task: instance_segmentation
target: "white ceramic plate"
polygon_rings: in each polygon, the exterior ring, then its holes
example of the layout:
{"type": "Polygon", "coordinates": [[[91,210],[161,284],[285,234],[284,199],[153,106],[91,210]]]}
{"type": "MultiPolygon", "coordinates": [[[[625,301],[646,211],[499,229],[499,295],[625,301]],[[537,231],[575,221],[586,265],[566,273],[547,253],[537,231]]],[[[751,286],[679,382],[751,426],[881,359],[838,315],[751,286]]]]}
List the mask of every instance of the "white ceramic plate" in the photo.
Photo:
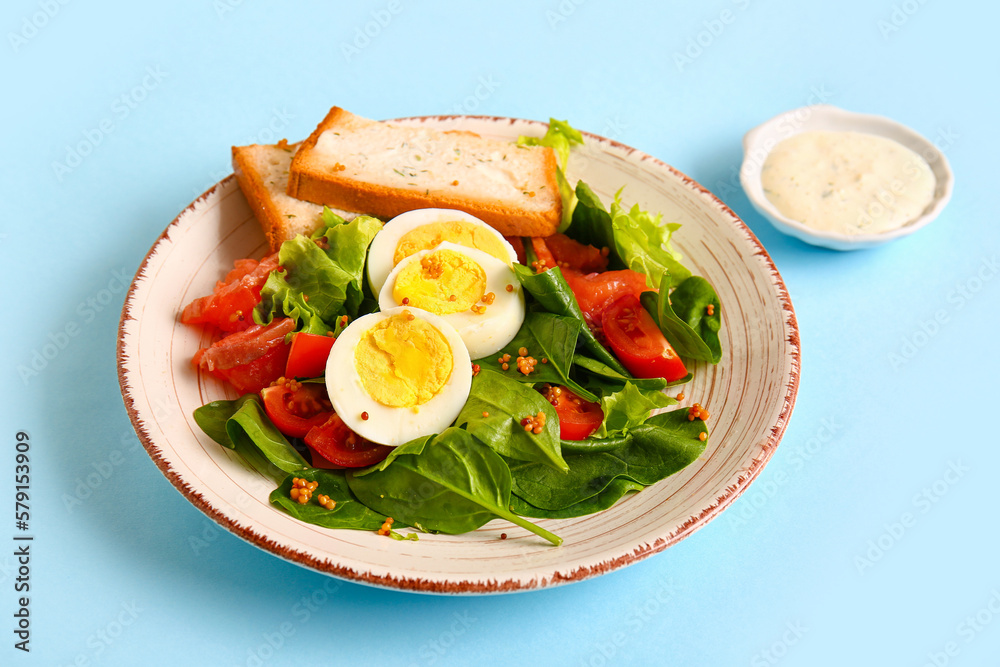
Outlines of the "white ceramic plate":
{"type": "MultiPolygon", "coordinates": [[[[790,417],[798,385],[799,347],[795,316],[783,282],[766,252],[736,215],[700,185],[656,159],[610,140],[586,134],[587,144],[572,156],[568,171],[571,183],[583,178],[606,203],[622,185],[627,185],[623,198],[685,225],[674,238],[687,266],[716,286],[722,305],[722,359],[719,365],[694,364],[695,380],[683,388],[686,406],[698,401],[711,412],[711,434],[705,454],[686,469],[594,516],[538,522],[565,539],[559,548],[525,531],[498,519],[467,535],[421,535],[419,542],[390,540],[371,532],[324,529],[298,521],[267,503],[273,485],[236,455],[202,434],[191,416],[194,409],[211,400],[236,397],[229,388],[193,369],[190,360],[194,352],[211,341],[211,334],[178,323],[179,312],[192,298],[208,293],[238,258],[262,256],[267,250],[265,240],[233,177],[223,180],[187,208],[166,228],[143,262],[130,289],[122,314],[118,355],[120,381],[125,404],[141,441],[162,472],[192,503],[225,528],[265,550],[318,571],[371,585],[426,592],[453,593],[490,593],[547,587],[588,578],[629,564],[660,551],[693,533],[727,507],[758,475],[776,447],[790,417]]],[[[401,121],[438,128],[468,130],[496,138],[543,134],[547,126],[538,122],[486,117],[427,117],[401,121]]]]}
{"type": "Polygon", "coordinates": [[[819,104],[795,109],[778,115],[747,132],[743,139],[744,157],[740,173],[741,184],[754,208],[772,223],[778,230],[811,244],[838,250],[851,250],[872,247],[910,234],[927,225],[937,217],[950,200],[953,188],[953,175],[942,149],[915,131],[887,117],[852,112],[830,105],[819,104]],[[781,141],[797,134],[810,131],[859,132],[888,138],[907,147],[923,157],[930,166],[935,178],[934,198],[921,215],[897,229],[886,232],[848,235],[831,231],[815,229],[782,214],[765,195],[761,181],[761,169],[770,151],[781,141]]]}

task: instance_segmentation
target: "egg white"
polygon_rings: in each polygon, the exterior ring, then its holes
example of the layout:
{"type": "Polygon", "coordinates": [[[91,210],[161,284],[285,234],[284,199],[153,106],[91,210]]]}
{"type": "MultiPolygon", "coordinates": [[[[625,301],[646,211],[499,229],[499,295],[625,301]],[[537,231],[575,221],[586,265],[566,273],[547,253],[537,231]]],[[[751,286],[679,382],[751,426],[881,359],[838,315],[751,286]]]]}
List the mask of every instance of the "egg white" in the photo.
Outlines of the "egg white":
{"type": "Polygon", "coordinates": [[[413,307],[397,307],[366,315],[356,320],[343,330],[333,346],[326,365],[326,386],[333,408],[349,428],[370,441],[390,446],[397,446],[421,436],[439,433],[454,422],[468,398],[472,380],[471,360],[462,339],[452,326],[434,314],[413,307]],[[365,333],[381,321],[404,310],[436,327],[445,338],[451,349],[453,360],[452,374],[440,391],[430,400],[414,409],[409,407],[389,407],[378,402],[367,393],[355,365],[355,348],[365,333]],[[362,419],[362,413],[367,413],[368,419],[362,419]]]}
{"type": "Polygon", "coordinates": [[[388,276],[378,297],[379,307],[382,311],[402,305],[394,299],[393,290],[398,274],[412,262],[419,262],[422,257],[435,250],[448,249],[465,255],[481,266],[486,275],[486,292],[493,292],[495,296],[494,304],[486,306],[486,313],[478,314],[469,310],[453,313],[437,315],[458,331],[472,359],[479,359],[493,354],[508,344],[516,335],[523,323],[525,316],[525,296],[513,270],[503,262],[488,253],[445,241],[432,249],[420,251],[401,261],[388,276]],[[508,284],[514,286],[511,293],[505,289],[508,284]]]}
{"type": "Polygon", "coordinates": [[[386,223],[381,231],[375,237],[368,252],[368,280],[374,294],[378,295],[394,266],[393,261],[397,246],[402,237],[416,228],[435,223],[457,220],[471,223],[486,230],[497,238],[509,254],[510,264],[517,262],[516,251],[497,230],[473,215],[458,210],[434,208],[413,210],[399,215],[386,223]]]}

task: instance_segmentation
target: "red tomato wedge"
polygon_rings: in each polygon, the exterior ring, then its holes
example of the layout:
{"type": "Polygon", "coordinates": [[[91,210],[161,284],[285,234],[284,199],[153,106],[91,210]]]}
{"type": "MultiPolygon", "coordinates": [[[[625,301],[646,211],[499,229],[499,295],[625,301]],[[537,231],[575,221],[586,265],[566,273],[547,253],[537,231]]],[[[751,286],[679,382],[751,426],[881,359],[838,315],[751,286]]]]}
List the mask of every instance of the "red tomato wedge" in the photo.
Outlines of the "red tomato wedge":
{"type": "Polygon", "coordinates": [[[670,345],[649,313],[642,306],[634,294],[626,294],[613,302],[604,312],[601,319],[604,337],[615,355],[632,375],[641,378],[662,377],[668,381],[679,380],[688,374],[683,362],[670,345]]]}
{"type": "Polygon", "coordinates": [[[305,333],[301,332],[293,335],[285,374],[286,378],[315,378],[324,375],[328,356],[335,340],[332,336],[305,333]]]}
{"type": "Polygon", "coordinates": [[[236,260],[234,269],[228,273],[224,280],[218,282],[212,294],[194,300],[184,308],[180,320],[186,324],[211,324],[224,331],[232,332],[245,330],[253,324],[252,311],[260,300],[260,292],[269,274],[279,266],[277,252],[260,260],[246,259],[236,260]]]}
{"type": "Polygon", "coordinates": [[[343,469],[345,466],[338,465],[328,460],[324,457],[314,448],[307,444],[306,446],[310,453],[311,459],[312,467],[324,469],[343,469]]]}
{"type": "Polygon", "coordinates": [[[526,255],[522,237],[516,236],[505,236],[504,238],[508,241],[514,249],[516,254],[518,263],[526,266],[526,255]]]}
{"type": "Polygon", "coordinates": [[[553,405],[559,419],[560,429],[560,438],[566,440],[584,440],[599,428],[604,418],[604,413],[599,403],[587,401],[582,398],[566,387],[558,386],[552,386],[542,394],[553,405]]]}
{"type": "Polygon", "coordinates": [[[233,333],[198,351],[191,360],[194,365],[232,384],[240,394],[256,393],[282,376],[286,366],[290,346],[284,343],[284,337],[294,329],[296,323],[290,318],[280,318],[265,327],[254,325],[243,331],[233,333]]]}
{"type": "Polygon", "coordinates": [[[552,268],[556,266],[556,260],[554,256],[547,246],[546,239],[541,237],[531,237],[531,245],[537,260],[537,264],[533,264],[531,268],[537,273],[552,268]]]}
{"type": "Polygon", "coordinates": [[[305,443],[325,460],[333,465],[351,468],[370,466],[383,460],[393,448],[373,443],[365,439],[351,430],[338,415],[334,414],[322,425],[314,427],[305,435],[305,443]]]}
{"type": "Polygon", "coordinates": [[[587,321],[593,328],[601,326],[603,312],[617,299],[624,295],[634,295],[637,300],[643,291],[650,291],[643,274],[628,269],[587,274],[571,269],[564,269],[562,272],[579,305],[587,321]]]}
{"type": "Polygon", "coordinates": [[[586,244],[581,243],[561,233],[543,238],[547,249],[553,257],[556,264],[564,270],[568,268],[586,273],[597,272],[606,270],[608,265],[608,252],[586,244]]]}
{"type": "Polygon", "coordinates": [[[312,427],[323,425],[331,416],[333,411],[327,396],[325,386],[321,384],[303,384],[292,382],[265,387],[260,393],[265,411],[276,427],[286,436],[297,438],[304,438],[312,427]]]}

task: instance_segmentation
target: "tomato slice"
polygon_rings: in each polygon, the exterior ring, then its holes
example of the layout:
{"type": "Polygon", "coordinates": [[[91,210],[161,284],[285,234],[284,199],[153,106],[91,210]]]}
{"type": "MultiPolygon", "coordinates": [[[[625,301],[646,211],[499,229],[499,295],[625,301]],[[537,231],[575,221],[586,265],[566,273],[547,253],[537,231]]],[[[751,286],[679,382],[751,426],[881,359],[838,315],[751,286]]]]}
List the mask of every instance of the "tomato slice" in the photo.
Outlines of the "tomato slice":
{"type": "Polygon", "coordinates": [[[306,446],[310,453],[312,467],[323,469],[343,469],[345,466],[338,465],[328,460],[324,457],[313,447],[307,444],[306,446]]]}
{"type": "Polygon", "coordinates": [[[556,265],[560,266],[564,270],[568,268],[586,273],[605,271],[608,265],[608,250],[599,249],[593,246],[581,243],[561,233],[550,236],[544,238],[544,242],[554,259],[556,265]]]}
{"type": "Polygon", "coordinates": [[[382,461],[393,448],[373,443],[365,439],[351,430],[338,415],[334,414],[322,425],[314,427],[305,435],[305,442],[314,451],[318,452],[323,459],[335,465],[350,468],[365,467],[382,461]]]}
{"type": "Polygon", "coordinates": [[[504,238],[508,241],[514,249],[516,254],[518,263],[526,266],[526,255],[522,237],[516,236],[505,236],[504,238]]]}
{"type": "Polygon", "coordinates": [[[324,375],[328,356],[335,340],[332,336],[313,334],[301,332],[293,335],[285,374],[286,378],[315,378],[324,375]]]}
{"type": "Polygon", "coordinates": [[[291,318],[280,318],[265,327],[254,325],[243,331],[232,333],[206,348],[200,349],[191,360],[194,365],[233,385],[240,394],[256,393],[282,376],[286,366],[290,346],[284,343],[284,337],[294,329],[295,323],[291,318]]]}
{"type": "Polygon", "coordinates": [[[253,325],[252,312],[260,300],[260,292],[269,274],[279,266],[277,252],[260,260],[246,259],[236,260],[234,269],[228,273],[224,280],[218,282],[212,294],[196,299],[186,306],[181,315],[181,321],[186,324],[211,324],[224,331],[232,332],[244,330],[253,325]]]}
{"type": "Polygon", "coordinates": [[[632,294],[638,299],[642,292],[651,290],[646,283],[646,277],[642,274],[628,269],[587,274],[571,269],[564,269],[562,272],[578,303],[589,325],[593,328],[600,328],[603,312],[618,298],[625,294],[632,294]]]}
{"type": "Polygon", "coordinates": [[[662,377],[668,381],[679,380],[688,374],[683,362],[670,345],[651,316],[633,294],[626,294],[613,302],[604,312],[601,320],[604,336],[612,350],[628,371],[638,378],[662,377]]]}
{"type": "Polygon", "coordinates": [[[274,385],[263,389],[260,393],[263,400],[265,412],[277,428],[288,437],[304,438],[312,427],[322,425],[331,417],[332,409],[324,385],[311,383],[303,384],[291,381],[274,385]]]}
{"type": "Polygon", "coordinates": [[[532,237],[531,242],[532,248],[537,259],[530,267],[537,273],[547,270],[556,266],[556,259],[548,247],[544,238],[540,237],[532,237]]]}
{"type": "Polygon", "coordinates": [[[599,403],[587,401],[576,394],[568,388],[561,386],[551,386],[542,393],[548,401],[553,405],[559,418],[560,430],[560,438],[566,440],[584,440],[599,428],[604,418],[604,413],[599,403]]]}

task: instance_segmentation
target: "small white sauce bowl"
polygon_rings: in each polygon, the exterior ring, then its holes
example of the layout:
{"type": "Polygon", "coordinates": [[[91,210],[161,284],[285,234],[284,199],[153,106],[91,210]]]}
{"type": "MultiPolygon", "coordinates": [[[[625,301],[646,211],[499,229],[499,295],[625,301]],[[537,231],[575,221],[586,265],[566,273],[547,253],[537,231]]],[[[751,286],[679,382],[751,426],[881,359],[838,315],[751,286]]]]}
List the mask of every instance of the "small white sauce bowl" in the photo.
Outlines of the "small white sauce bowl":
{"type": "Polygon", "coordinates": [[[886,117],[850,112],[831,105],[813,105],[785,112],[748,131],[743,139],[744,157],[740,173],[741,184],[754,208],[770,221],[778,230],[811,244],[838,250],[850,250],[872,247],[910,234],[934,220],[949,201],[953,190],[953,174],[945,156],[935,144],[916,132],[886,117]],[[765,195],[761,180],[761,169],[771,150],[781,141],[797,134],[808,131],[853,131],[881,136],[895,141],[919,154],[930,166],[936,181],[933,199],[921,215],[899,228],[882,233],[846,234],[815,229],[782,214],[765,195]]]}

